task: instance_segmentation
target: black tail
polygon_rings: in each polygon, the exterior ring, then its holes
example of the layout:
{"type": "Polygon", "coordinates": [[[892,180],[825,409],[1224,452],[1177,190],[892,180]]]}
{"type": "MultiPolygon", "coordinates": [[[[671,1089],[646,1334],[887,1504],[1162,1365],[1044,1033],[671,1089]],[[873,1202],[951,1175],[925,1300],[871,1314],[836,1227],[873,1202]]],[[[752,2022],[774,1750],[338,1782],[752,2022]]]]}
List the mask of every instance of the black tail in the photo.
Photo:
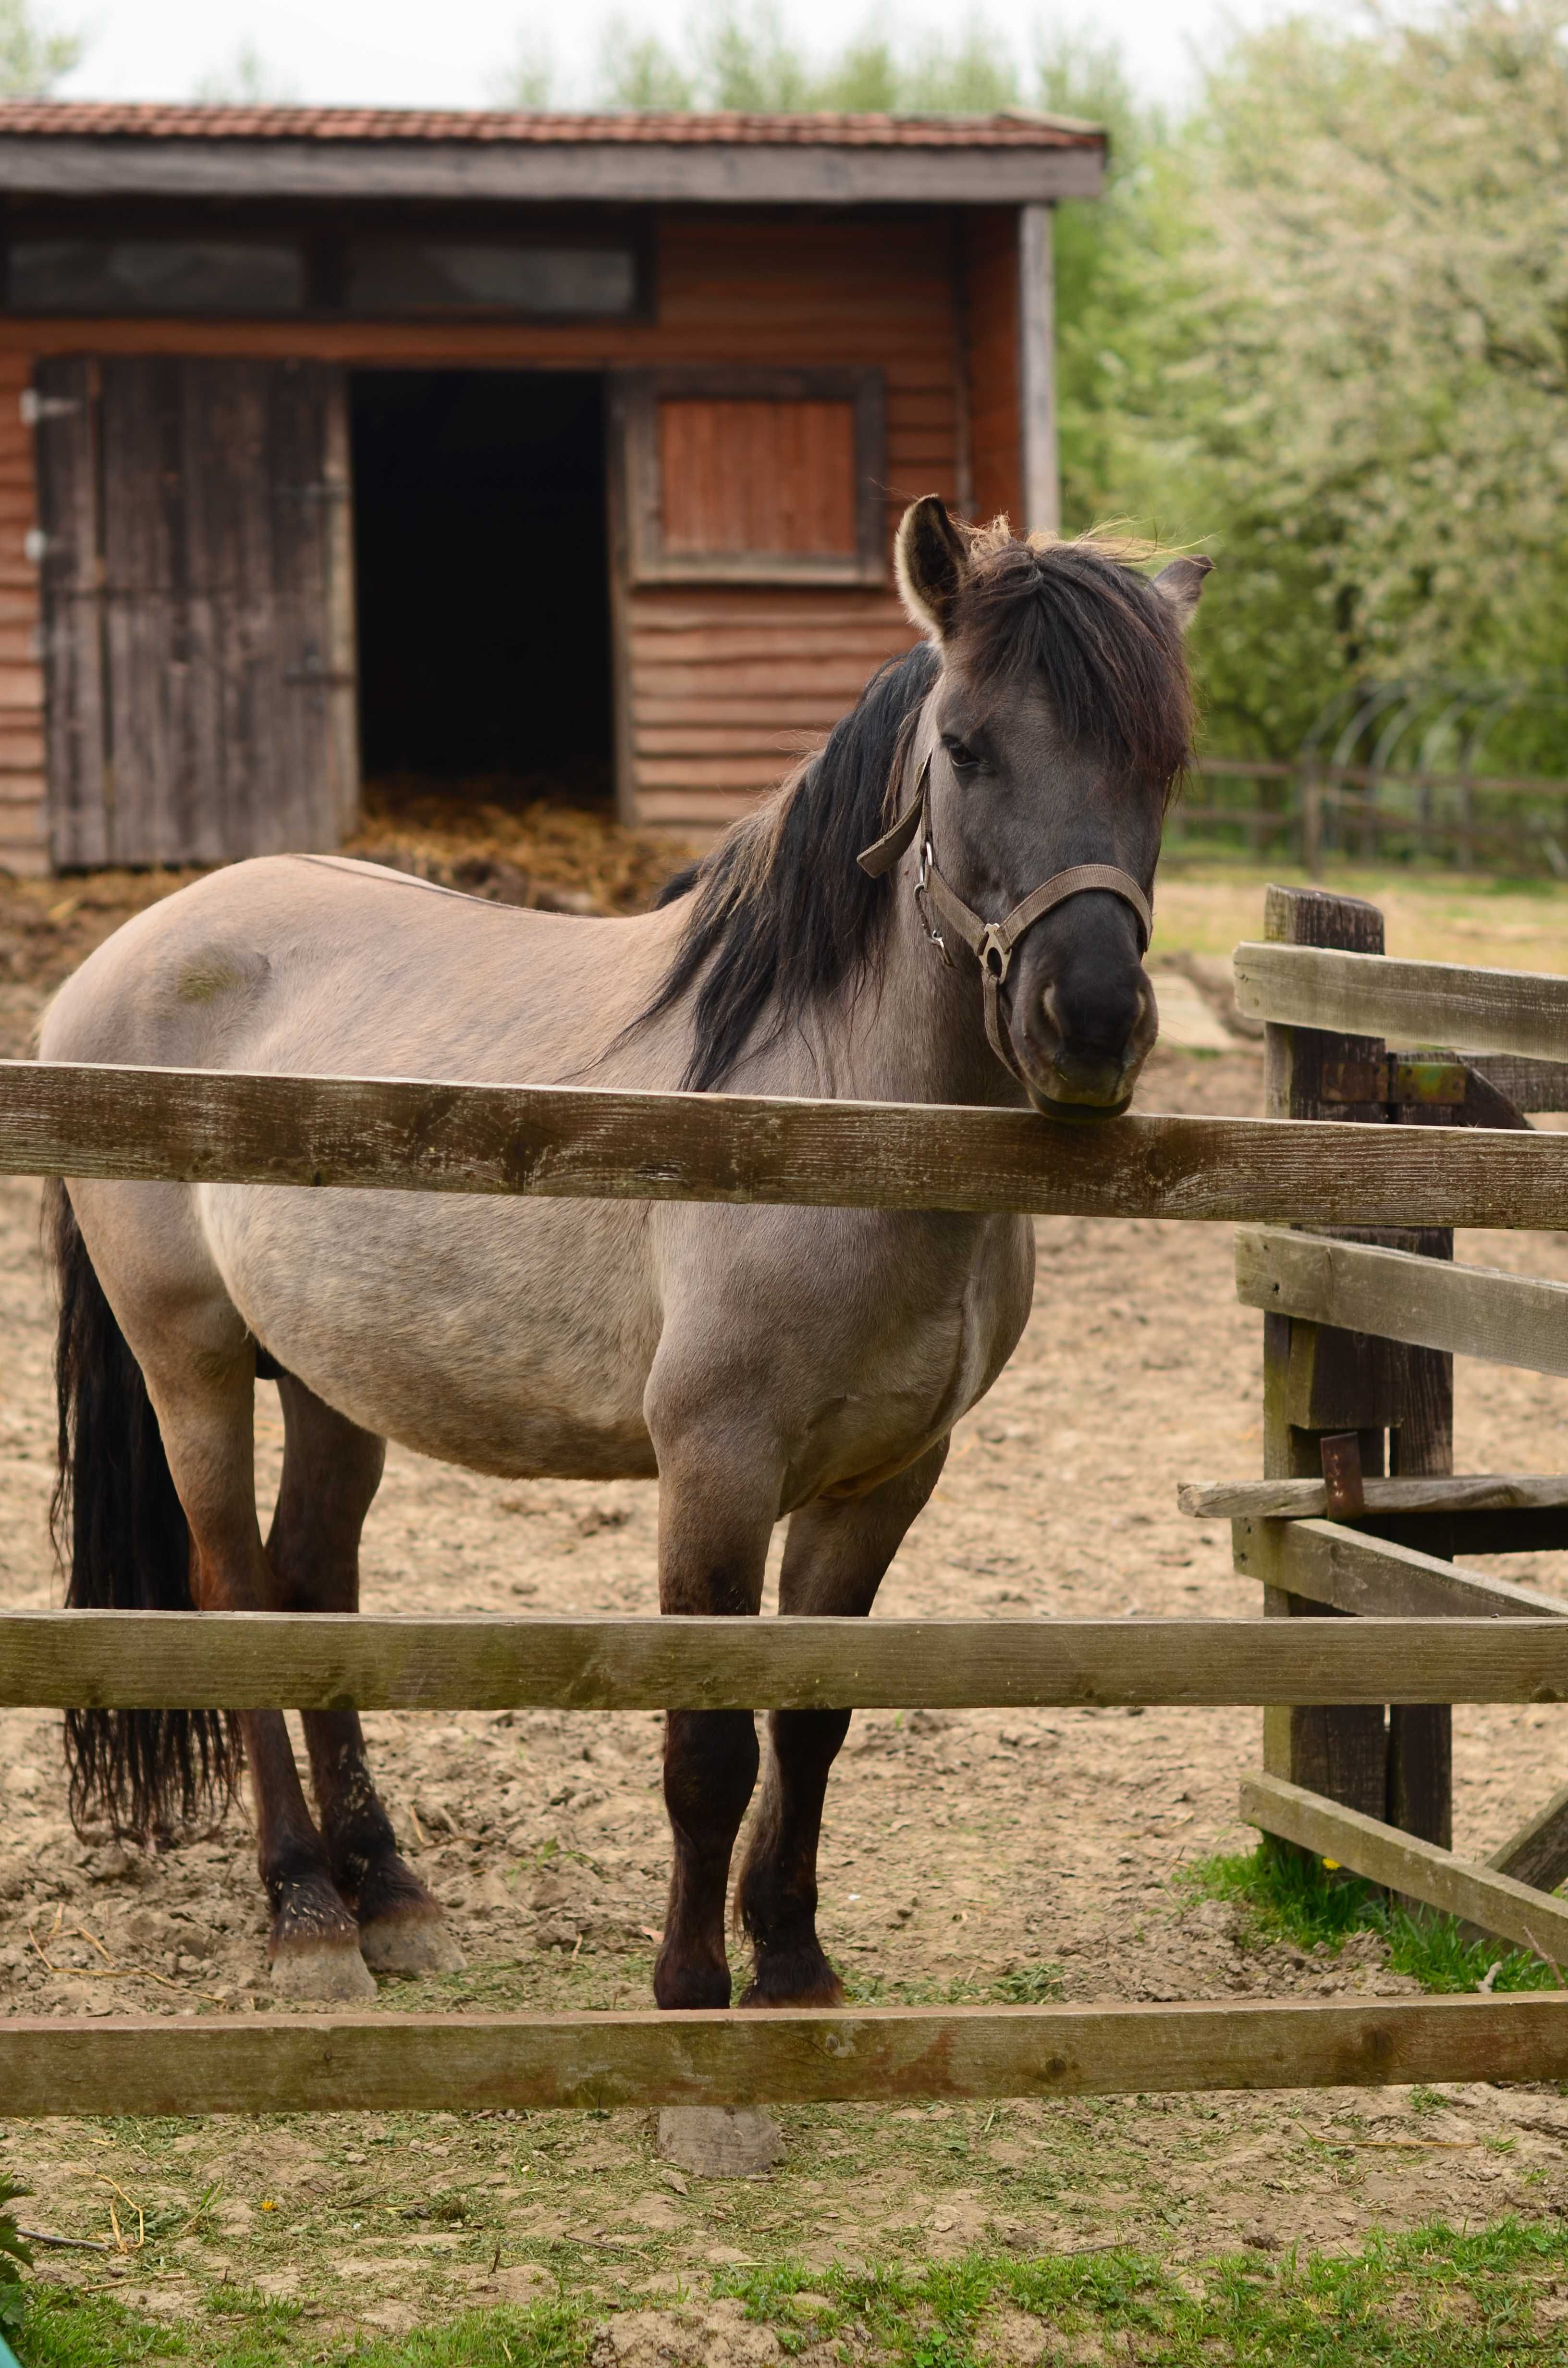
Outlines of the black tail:
{"type": "MultiPolygon", "coordinates": [[[[56,1362],[59,1473],[50,1515],[56,1550],[68,1573],[66,1601],[73,1609],[189,1610],[189,1537],[145,1383],[102,1290],[64,1187],[55,1180],[46,1187],[45,1234],[57,1277],[60,1308],[56,1362]]],[[[79,1830],[89,1818],[106,1816],[118,1835],[149,1843],[227,1805],[239,1767],[239,1738],[233,1718],[218,1711],[97,1709],[66,1712],[71,1815],[79,1830]]]]}

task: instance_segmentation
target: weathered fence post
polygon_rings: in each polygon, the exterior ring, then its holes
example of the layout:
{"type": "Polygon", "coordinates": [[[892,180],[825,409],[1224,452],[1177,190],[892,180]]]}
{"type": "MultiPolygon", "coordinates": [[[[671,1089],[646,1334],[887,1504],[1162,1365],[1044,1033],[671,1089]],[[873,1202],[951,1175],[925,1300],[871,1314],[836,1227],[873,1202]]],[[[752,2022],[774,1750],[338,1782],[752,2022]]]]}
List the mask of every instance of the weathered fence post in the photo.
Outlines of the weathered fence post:
{"type": "MultiPolygon", "coordinates": [[[[1392,1476],[1431,1476],[1452,1472],[1452,1358],[1444,1353],[1278,1316],[1267,1316],[1265,1352],[1265,1476],[1314,1476],[1323,1467],[1324,1434],[1356,1432],[1363,1474],[1378,1475],[1386,1468],[1392,1476]]],[[[1451,1847],[1451,1711],[1444,1704],[1392,1705],[1388,1714],[1341,1706],[1266,1713],[1265,1768],[1444,1848],[1451,1847]]],[[[1267,1114],[1300,1118],[1451,1124],[1463,1119],[1456,1108],[1396,1098],[1383,1042],[1269,1025],[1266,1032],[1267,1114]]],[[[1385,951],[1382,915],[1370,904],[1322,892],[1269,887],[1266,903],[1265,937],[1376,954],[1385,951]]],[[[1340,1236],[1452,1259],[1451,1229],[1341,1230],[1340,1236]]],[[[1324,1607],[1270,1589],[1265,1608],[1271,1612],[1322,1611],[1324,1607]]],[[[1448,1555],[1451,1542],[1435,1529],[1423,1541],[1426,1552],[1448,1555]]]]}
{"type": "MultiPolygon", "coordinates": [[[[1312,1477],[1322,1473],[1322,1434],[1358,1432],[1364,1474],[1382,1474],[1385,1432],[1403,1419],[1406,1406],[1398,1392],[1405,1372],[1392,1343],[1280,1315],[1266,1315],[1264,1355],[1265,1477],[1312,1477]]],[[[1388,1808],[1388,1738],[1385,1713],[1379,1707],[1314,1706],[1264,1711],[1265,1770],[1381,1819],[1388,1808]]],[[[1384,1121],[1383,1042],[1270,1024],[1266,1029],[1266,1114],[1272,1118],[1384,1121]]],[[[1266,891],[1265,939],[1381,954],[1385,950],[1382,915],[1370,904],[1318,891],[1271,886],[1266,891]]],[[[1264,1595],[1267,1614],[1329,1616],[1331,1608],[1270,1587],[1264,1595]]]]}

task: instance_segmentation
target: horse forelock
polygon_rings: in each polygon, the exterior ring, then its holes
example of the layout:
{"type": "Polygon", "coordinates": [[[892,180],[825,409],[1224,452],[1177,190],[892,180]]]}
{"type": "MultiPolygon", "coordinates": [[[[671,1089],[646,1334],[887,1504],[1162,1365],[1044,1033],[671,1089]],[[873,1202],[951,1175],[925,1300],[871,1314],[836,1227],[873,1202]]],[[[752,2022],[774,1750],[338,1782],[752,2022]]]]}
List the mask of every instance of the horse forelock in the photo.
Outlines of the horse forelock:
{"type": "Polygon", "coordinates": [[[1014,677],[1030,678],[1043,689],[1065,739],[1102,756],[1120,776],[1169,803],[1190,762],[1196,712],[1179,618],[1134,562],[1143,548],[1096,537],[1070,541],[1018,541],[1000,519],[971,535],[970,576],[958,596],[947,647],[950,661],[982,685],[1014,677]]]}

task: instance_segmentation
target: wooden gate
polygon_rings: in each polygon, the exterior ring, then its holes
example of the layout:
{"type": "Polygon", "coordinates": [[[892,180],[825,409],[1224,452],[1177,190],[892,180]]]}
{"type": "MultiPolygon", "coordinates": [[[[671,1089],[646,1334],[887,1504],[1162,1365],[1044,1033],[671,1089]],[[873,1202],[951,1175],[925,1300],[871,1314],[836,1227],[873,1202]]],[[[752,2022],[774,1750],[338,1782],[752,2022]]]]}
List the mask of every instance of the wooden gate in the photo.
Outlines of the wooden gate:
{"type": "Polygon", "coordinates": [[[355,817],[358,791],[349,460],[344,372],[315,362],[115,358],[51,359],[40,363],[36,386],[52,857],[57,865],[210,861],[285,849],[335,848],[355,817]]]}

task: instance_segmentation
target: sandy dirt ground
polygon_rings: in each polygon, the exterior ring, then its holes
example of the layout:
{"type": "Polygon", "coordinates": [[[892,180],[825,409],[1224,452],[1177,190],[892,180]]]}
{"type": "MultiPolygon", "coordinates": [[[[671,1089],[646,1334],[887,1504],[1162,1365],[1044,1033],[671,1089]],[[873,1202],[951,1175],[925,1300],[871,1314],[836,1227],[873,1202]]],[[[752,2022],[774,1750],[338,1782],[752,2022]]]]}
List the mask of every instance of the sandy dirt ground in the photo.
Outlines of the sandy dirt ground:
{"type": "MultiPolygon", "coordinates": [[[[656,2158],[647,2115],[338,2116],[239,2126],[209,2122],[1,2123],[0,2165],[30,2181],[32,2226],[100,2238],[144,2215],[148,2243],[128,2256],[53,2255],[45,2275],[119,2282],[137,2308],[173,2317],[223,2277],[299,2300],[324,2340],[357,2328],[397,2330],[469,2302],[523,2297],[567,2275],[619,2314],[643,2310],[726,2262],[940,2257],[981,2243],[1046,2253],[1131,2240],[1182,2260],[1226,2244],[1347,2246],[1370,2228],[1568,2210],[1568,2103],[1552,2089],[1461,2089],[783,2112],[786,2157],[767,2179],[735,2184],[689,2180],[656,2158]]],[[[833,1780],[822,1856],[823,1937],[856,1996],[886,2000],[1059,1996],[1072,2000],[1389,1994],[1411,1988],[1366,1934],[1332,1959],[1251,1941],[1238,1911],[1183,1886],[1183,1864],[1253,1839],[1236,1822],[1237,1782],[1258,1757],[1256,1712],[861,1713],[833,1780]]],[[[1044,1220],[1033,1319],[1009,1370],[957,1435],[946,1475],[884,1585],[879,1615],[1238,1615],[1258,1609],[1253,1587],[1230,1573],[1226,1530],[1177,1513],[1176,1483],[1260,1471],[1259,1318],[1234,1304],[1228,1228],[1044,1220]]],[[[523,1713],[369,1718],[374,1759],[403,1846],[446,1905],[469,1962],[465,1975],[382,1985],[383,2007],[646,2004],[667,1859],[654,1717],[523,1713]]],[[[152,1860],[70,1831],[54,1718],[0,1713],[0,2013],[243,2014],[268,2005],[263,1912],[244,1801],[214,1837],[152,1860]]],[[[639,1613],[654,1606],[654,1490],[643,1485],[494,1484],[393,1449],[365,1540],[369,1610],[639,1613]]],[[[36,1248],[38,1186],[0,1180],[0,1601],[41,1606],[59,1599],[45,1529],[52,1465],[50,1309],[36,1248]]],[[[1457,1838],[1484,1851],[1564,1779],[1563,1712],[1462,1707],[1456,1714],[1457,1838]]],[[[1461,1470],[1559,1468],[1568,1383],[1461,1365],[1457,1425],[1461,1470]]],[[[1224,1030],[1221,997],[1201,962],[1192,971],[1228,1051],[1157,1053],[1140,1097],[1144,1108],[1256,1113],[1262,1099],[1259,1049],[1224,1030]]],[[[731,2313],[688,2322],[689,2356],[722,2362],[777,2357],[776,2339],[731,2313]]],[[[1568,1244],[1555,1236],[1465,1237],[1460,1256],[1568,1280],[1568,1244]]],[[[33,962],[5,990],[6,1050],[22,1051],[51,964],[33,962]]],[[[281,1446],[275,1392],[257,1390],[264,1499],[281,1446]]],[[[1559,1587],[1551,1556],[1487,1565],[1559,1587]]]]}

